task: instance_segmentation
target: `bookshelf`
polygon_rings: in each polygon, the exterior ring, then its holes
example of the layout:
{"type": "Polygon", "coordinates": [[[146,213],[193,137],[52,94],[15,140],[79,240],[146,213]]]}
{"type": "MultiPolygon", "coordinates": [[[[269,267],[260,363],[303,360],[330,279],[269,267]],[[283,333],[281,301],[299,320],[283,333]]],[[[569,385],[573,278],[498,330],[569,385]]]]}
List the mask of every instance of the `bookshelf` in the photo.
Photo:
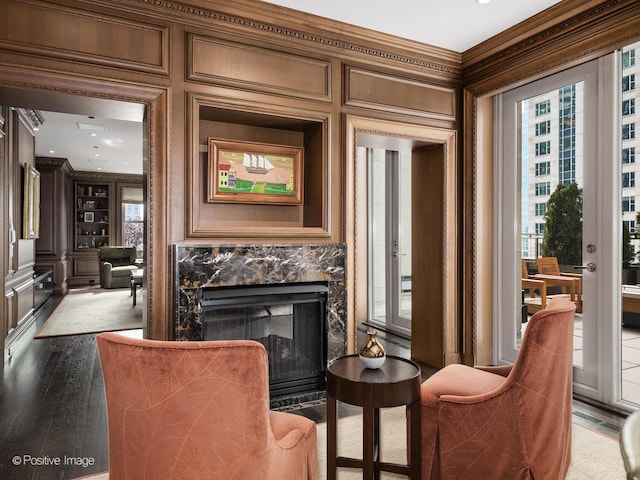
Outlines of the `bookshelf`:
{"type": "Polygon", "coordinates": [[[75,250],[90,250],[109,245],[110,225],[110,216],[109,203],[110,185],[105,183],[94,183],[76,182],[75,187],[75,223],[74,242],[75,250]]]}

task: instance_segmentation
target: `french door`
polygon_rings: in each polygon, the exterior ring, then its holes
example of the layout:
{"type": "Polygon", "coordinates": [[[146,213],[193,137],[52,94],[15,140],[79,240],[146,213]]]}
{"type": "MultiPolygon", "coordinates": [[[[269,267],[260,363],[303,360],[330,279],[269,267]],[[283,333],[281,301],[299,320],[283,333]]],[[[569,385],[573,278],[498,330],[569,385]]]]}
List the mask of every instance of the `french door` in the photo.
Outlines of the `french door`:
{"type": "Polygon", "coordinates": [[[368,271],[370,323],[398,334],[409,337],[411,330],[411,151],[394,151],[367,147],[368,195],[368,236],[369,252],[368,271]]]}
{"type": "Polygon", "coordinates": [[[522,258],[535,270],[536,258],[543,256],[557,256],[549,239],[551,226],[549,218],[552,194],[566,187],[577,186],[582,198],[581,232],[569,232],[576,256],[566,255],[571,259],[563,269],[582,274],[582,304],[574,325],[574,391],[595,399],[611,402],[615,397],[615,381],[611,382],[616,356],[611,347],[619,330],[619,270],[620,250],[618,241],[622,225],[618,187],[621,167],[615,154],[612,75],[614,56],[607,56],[507,92],[497,98],[499,149],[495,165],[497,225],[495,303],[497,313],[496,362],[512,362],[515,358],[526,323],[521,314],[522,298],[522,258]]]}

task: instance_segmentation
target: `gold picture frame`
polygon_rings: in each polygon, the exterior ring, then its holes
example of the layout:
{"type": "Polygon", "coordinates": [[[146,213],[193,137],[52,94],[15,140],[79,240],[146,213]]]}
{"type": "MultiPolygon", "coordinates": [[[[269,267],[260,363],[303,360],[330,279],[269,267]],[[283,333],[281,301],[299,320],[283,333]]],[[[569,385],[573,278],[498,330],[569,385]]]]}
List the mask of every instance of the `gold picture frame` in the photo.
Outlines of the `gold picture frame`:
{"type": "Polygon", "coordinates": [[[35,239],[39,238],[40,208],[40,173],[30,164],[25,162],[24,167],[23,210],[23,239],[35,239]]]}
{"type": "Polygon", "coordinates": [[[208,181],[207,202],[214,202],[289,205],[303,205],[303,147],[297,147],[249,142],[232,141],[208,138],[208,181]]]}

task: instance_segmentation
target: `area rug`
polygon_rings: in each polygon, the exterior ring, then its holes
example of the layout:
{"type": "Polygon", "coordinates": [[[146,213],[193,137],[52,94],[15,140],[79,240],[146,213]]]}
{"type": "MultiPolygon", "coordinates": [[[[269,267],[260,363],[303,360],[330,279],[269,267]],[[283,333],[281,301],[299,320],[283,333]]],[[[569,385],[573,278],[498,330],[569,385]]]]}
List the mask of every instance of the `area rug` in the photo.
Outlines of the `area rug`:
{"type": "MultiPolygon", "coordinates": [[[[613,480],[626,478],[618,442],[612,438],[574,423],[573,425],[572,460],[567,480],[613,480]]],[[[406,463],[406,437],[405,410],[401,407],[382,410],[381,416],[381,460],[389,462],[406,463]]],[[[338,422],[338,455],[356,458],[362,458],[362,415],[341,418],[338,422]]],[[[326,480],[326,423],[317,424],[319,472],[319,480],[326,480]]],[[[358,469],[338,468],[338,480],[360,480],[363,472],[358,469]]],[[[383,472],[381,478],[387,480],[406,479],[406,476],[383,472]]]]}
{"type": "Polygon", "coordinates": [[[142,308],[139,301],[134,308],[130,289],[104,289],[96,287],[70,290],[43,325],[33,337],[37,339],[42,338],[124,330],[138,329],[142,328],[142,308]]]}

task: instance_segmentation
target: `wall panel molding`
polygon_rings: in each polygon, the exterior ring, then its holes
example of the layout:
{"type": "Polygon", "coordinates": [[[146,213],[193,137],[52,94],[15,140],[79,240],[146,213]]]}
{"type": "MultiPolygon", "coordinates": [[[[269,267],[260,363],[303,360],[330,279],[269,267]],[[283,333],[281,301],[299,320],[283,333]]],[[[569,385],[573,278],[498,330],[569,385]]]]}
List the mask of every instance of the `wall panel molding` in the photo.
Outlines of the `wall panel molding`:
{"type": "Polygon", "coordinates": [[[331,102],[331,66],[330,62],[259,47],[226,42],[198,35],[187,34],[187,79],[204,83],[216,83],[226,85],[244,84],[250,89],[327,102],[331,102]]]}
{"type": "Polygon", "coordinates": [[[234,30],[249,32],[263,38],[268,35],[288,46],[293,42],[301,44],[305,49],[313,48],[326,54],[327,49],[344,52],[348,57],[363,56],[377,63],[381,61],[399,64],[409,67],[431,72],[435,76],[453,79],[460,77],[460,54],[452,51],[353,26],[350,26],[349,34],[335,26],[336,22],[331,22],[315,16],[269,4],[241,0],[233,2],[232,8],[224,3],[213,1],[207,3],[215,8],[205,7],[200,3],[163,0],[134,0],[140,3],[170,12],[181,17],[183,22],[188,18],[196,21],[215,22],[234,30]],[[290,20],[285,26],[281,20],[284,16],[290,20]]]}
{"type": "Polygon", "coordinates": [[[427,83],[347,66],[345,70],[345,105],[368,108],[386,112],[455,121],[456,107],[456,94],[454,89],[436,86],[427,83]]]}
{"type": "Polygon", "coordinates": [[[75,9],[68,9],[61,5],[29,4],[8,0],[4,0],[0,20],[0,48],[37,57],[46,57],[169,76],[169,31],[167,27],[75,9]],[[134,44],[139,48],[130,48],[134,44]]]}

